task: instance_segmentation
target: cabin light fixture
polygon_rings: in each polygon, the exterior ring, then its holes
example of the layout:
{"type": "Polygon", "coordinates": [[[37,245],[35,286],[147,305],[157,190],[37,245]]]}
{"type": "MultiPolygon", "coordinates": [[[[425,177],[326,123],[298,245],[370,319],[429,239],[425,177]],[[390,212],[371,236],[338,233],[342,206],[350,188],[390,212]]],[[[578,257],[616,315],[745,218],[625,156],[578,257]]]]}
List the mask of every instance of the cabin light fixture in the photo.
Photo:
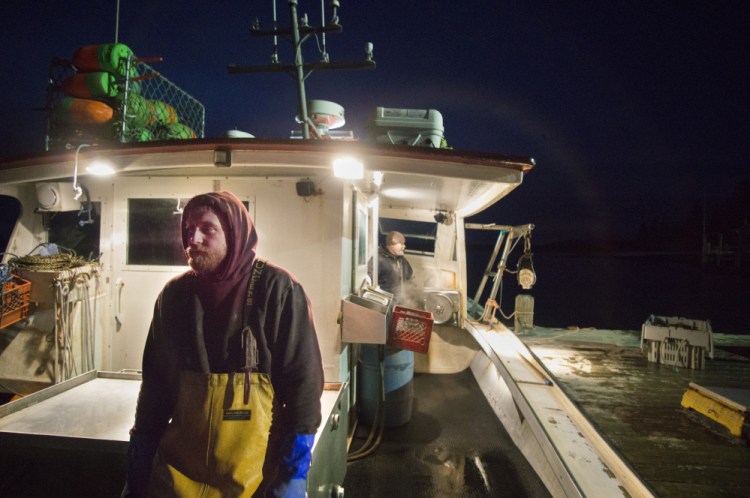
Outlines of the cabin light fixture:
{"type": "Polygon", "coordinates": [[[74,198],[77,202],[83,194],[82,187],[78,185],[78,161],[79,155],[81,148],[86,147],[90,147],[92,144],[80,144],[76,149],[74,160],[73,185],[72,185],[74,192],[74,198]]]}
{"type": "Polygon", "coordinates": [[[434,216],[435,223],[444,224],[449,226],[454,222],[453,216],[450,212],[444,211],[438,211],[434,216]]]}
{"type": "Polygon", "coordinates": [[[373,171],[372,176],[373,183],[377,188],[381,187],[383,182],[384,174],[382,171],[373,171]]]}
{"type": "Polygon", "coordinates": [[[232,152],[230,148],[219,147],[214,150],[213,159],[215,167],[231,167],[232,163],[232,152]]]}
{"type": "Polygon", "coordinates": [[[97,176],[109,176],[114,175],[116,171],[112,164],[107,161],[99,159],[93,161],[86,167],[86,171],[91,174],[97,176]]]}
{"type": "Polygon", "coordinates": [[[333,161],[334,176],[338,178],[349,179],[355,180],[364,178],[364,166],[362,162],[352,157],[343,157],[333,161]]]}
{"type": "MultiPolygon", "coordinates": [[[[96,176],[109,176],[115,174],[116,171],[113,165],[107,161],[99,159],[94,159],[86,168],[87,172],[96,176]]],[[[74,160],[73,185],[74,195],[74,199],[78,201],[83,194],[83,188],[78,183],[79,157],[80,150],[84,147],[90,147],[98,144],[79,144],[75,151],[74,160]]],[[[72,149],[72,146],[67,147],[72,149]]]]}

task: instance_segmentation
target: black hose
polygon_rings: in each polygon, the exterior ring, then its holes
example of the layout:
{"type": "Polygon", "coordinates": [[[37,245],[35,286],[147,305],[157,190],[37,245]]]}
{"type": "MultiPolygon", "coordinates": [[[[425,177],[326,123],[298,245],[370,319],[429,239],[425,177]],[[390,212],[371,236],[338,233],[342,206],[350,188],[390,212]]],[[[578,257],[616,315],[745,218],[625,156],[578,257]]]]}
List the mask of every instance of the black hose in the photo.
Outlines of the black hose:
{"type": "Polygon", "coordinates": [[[384,368],[385,346],[378,346],[380,373],[380,389],[374,421],[367,439],[362,446],[348,455],[347,462],[358,460],[371,454],[379,447],[382,438],[385,422],[385,389],[384,368]]]}

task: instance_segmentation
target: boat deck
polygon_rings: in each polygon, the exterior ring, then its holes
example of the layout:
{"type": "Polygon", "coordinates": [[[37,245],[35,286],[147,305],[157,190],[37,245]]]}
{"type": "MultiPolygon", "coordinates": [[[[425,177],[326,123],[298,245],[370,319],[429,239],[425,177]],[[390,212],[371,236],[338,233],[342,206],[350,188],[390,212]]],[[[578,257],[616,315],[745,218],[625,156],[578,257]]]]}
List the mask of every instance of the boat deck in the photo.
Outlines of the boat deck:
{"type": "MultiPolygon", "coordinates": [[[[361,497],[481,497],[492,496],[525,497],[545,497],[550,496],[544,485],[512,441],[486,400],[469,369],[456,374],[416,374],[414,378],[414,401],[412,419],[402,427],[385,428],[381,444],[375,452],[364,458],[349,463],[344,484],[346,496],[361,497]]],[[[353,449],[360,448],[370,427],[360,427],[351,445],[353,449]]]]}
{"type": "Polygon", "coordinates": [[[711,497],[748,496],[750,488],[750,450],[746,439],[731,436],[726,429],[705,417],[681,407],[680,401],[690,382],[702,385],[744,389],[750,388],[750,362],[746,358],[717,349],[714,360],[706,359],[705,369],[693,370],[648,362],[646,354],[639,349],[640,334],[631,331],[575,330],[535,328],[531,333],[519,336],[609,441],[625,458],[659,497],[711,497]]]}

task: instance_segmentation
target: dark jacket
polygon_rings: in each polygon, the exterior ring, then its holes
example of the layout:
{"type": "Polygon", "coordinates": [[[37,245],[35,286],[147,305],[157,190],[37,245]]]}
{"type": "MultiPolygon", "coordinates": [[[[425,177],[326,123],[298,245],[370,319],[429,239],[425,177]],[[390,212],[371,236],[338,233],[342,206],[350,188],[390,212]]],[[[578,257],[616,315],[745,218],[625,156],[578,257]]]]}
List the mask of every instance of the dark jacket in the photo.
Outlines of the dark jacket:
{"type": "MultiPolygon", "coordinates": [[[[286,271],[268,263],[256,285],[254,309],[250,317],[250,327],[257,341],[259,356],[259,371],[270,375],[275,394],[272,433],[314,433],[321,422],[320,401],[323,384],[322,362],[308,300],[300,284],[286,271]]],[[[204,334],[201,306],[194,289],[198,283],[192,271],[170,280],[158,298],[143,357],[143,379],[136,415],[135,430],[160,438],[170,418],[177,396],[179,373],[183,369],[205,373],[238,372],[244,365],[240,338],[242,329],[242,309],[228,312],[229,322],[224,335],[204,334]]],[[[242,281],[239,289],[246,290],[246,281],[242,281]]]]}
{"type": "MultiPolygon", "coordinates": [[[[394,294],[396,304],[404,304],[408,299],[408,282],[413,276],[413,271],[411,266],[407,259],[403,256],[398,256],[391,254],[385,247],[380,246],[378,250],[378,286],[387,292],[394,294]]],[[[368,274],[372,280],[373,270],[373,262],[371,258],[368,264],[368,274]]]]}

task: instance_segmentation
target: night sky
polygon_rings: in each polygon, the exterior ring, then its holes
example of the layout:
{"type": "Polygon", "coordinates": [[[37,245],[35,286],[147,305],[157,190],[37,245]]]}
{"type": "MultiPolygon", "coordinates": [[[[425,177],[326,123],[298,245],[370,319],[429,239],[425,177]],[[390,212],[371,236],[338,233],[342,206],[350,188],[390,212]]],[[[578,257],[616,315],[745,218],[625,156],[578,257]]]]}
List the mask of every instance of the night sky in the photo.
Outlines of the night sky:
{"type": "MultiPolygon", "coordinates": [[[[627,237],[634,234],[641,222],[656,219],[679,220],[695,202],[729,195],[739,181],[750,176],[750,3],[743,1],[474,2],[341,0],[343,33],[326,37],[332,61],[362,60],[366,41],[374,44],[375,71],[317,72],[307,79],[307,97],[335,101],[346,108],[347,128],[364,138],[368,113],[376,106],[437,109],[443,114],[448,145],[460,149],[533,156],[538,163],[523,185],[482,219],[505,224],[536,223],[536,240],[627,237]]],[[[165,61],[151,65],[206,106],[206,136],[221,136],[227,129],[241,129],[262,138],[286,137],[295,128],[296,93],[293,80],[285,74],[229,75],[227,65],[268,64],[272,41],[248,35],[252,19],[259,16],[262,27],[271,27],[271,1],[173,1],[121,0],[119,39],[141,57],[162,56],[165,61]]],[[[0,157],[17,157],[43,150],[45,128],[44,113],[33,109],[43,106],[50,58],[70,58],[80,45],[114,41],[116,1],[71,0],[64,2],[17,2],[4,6],[0,30],[2,69],[0,157]]],[[[300,0],[300,10],[308,13],[312,24],[320,24],[320,1],[300,0]]],[[[315,39],[304,44],[306,61],[317,60],[315,39]]],[[[286,2],[277,0],[281,25],[288,25],[286,2]]],[[[293,62],[287,44],[282,44],[282,62],[293,62]]]]}

